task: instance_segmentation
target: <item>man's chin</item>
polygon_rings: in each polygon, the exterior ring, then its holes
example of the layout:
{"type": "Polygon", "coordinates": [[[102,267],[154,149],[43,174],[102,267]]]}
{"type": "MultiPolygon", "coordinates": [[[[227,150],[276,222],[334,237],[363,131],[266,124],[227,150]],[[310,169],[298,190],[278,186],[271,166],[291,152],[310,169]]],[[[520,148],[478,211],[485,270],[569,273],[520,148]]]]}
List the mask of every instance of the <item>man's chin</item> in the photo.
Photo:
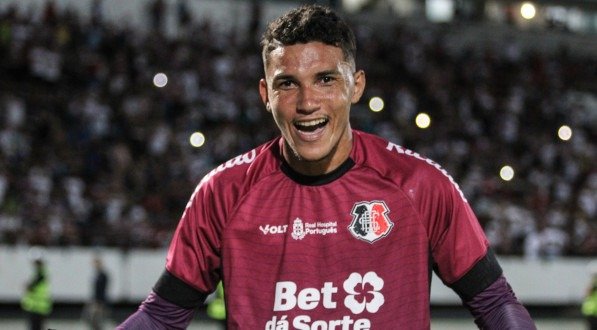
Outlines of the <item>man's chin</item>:
{"type": "Polygon", "coordinates": [[[329,171],[330,159],[329,154],[325,155],[302,154],[294,152],[292,158],[289,162],[290,166],[300,173],[308,175],[321,175],[326,173],[329,171]]]}
{"type": "Polygon", "coordinates": [[[293,150],[293,154],[296,161],[301,162],[312,164],[323,162],[328,158],[329,158],[329,153],[322,153],[324,152],[316,153],[311,152],[303,153],[299,152],[301,151],[293,150]]]}

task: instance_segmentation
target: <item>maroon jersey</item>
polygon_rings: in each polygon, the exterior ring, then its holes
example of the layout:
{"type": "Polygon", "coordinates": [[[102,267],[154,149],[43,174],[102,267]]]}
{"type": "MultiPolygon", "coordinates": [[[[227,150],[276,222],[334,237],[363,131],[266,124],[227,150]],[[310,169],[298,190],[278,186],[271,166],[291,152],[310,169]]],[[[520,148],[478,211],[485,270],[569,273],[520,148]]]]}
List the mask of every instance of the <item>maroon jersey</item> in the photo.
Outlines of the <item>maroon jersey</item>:
{"type": "Polygon", "coordinates": [[[221,165],[203,179],[190,199],[171,243],[166,266],[168,273],[198,292],[212,292],[220,278],[224,281],[229,328],[254,329],[421,329],[430,327],[430,269],[434,266],[442,280],[451,286],[467,276],[469,283],[477,283],[474,278],[488,270],[497,273],[495,266],[471,273],[487,257],[488,243],[481,227],[458,186],[439,165],[413,152],[369,134],[353,130],[353,147],[349,159],[334,172],[321,176],[305,176],[293,171],[280,157],[283,140],[279,138],[221,165]]]}

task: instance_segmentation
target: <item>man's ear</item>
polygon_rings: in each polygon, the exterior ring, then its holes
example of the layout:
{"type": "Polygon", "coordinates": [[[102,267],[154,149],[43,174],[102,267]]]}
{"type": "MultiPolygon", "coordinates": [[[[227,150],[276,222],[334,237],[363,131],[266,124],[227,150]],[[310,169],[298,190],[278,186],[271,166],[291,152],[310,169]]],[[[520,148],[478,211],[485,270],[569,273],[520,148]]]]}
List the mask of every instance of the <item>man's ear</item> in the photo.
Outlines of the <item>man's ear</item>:
{"type": "Polygon", "coordinates": [[[354,91],[350,102],[354,104],[357,103],[363,94],[365,87],[366,83],[366,79],[365,72],[362,70],[358,70],[358,71],[354,73],[354,91]]]}
{"type": "Polygon", "coordinates": [[[259,91],[262,101],[266,107],[267,111],[271,113],[271,107],[269,103],[268,94],[267,82],[263,77],[259,82],[259,91]]]}

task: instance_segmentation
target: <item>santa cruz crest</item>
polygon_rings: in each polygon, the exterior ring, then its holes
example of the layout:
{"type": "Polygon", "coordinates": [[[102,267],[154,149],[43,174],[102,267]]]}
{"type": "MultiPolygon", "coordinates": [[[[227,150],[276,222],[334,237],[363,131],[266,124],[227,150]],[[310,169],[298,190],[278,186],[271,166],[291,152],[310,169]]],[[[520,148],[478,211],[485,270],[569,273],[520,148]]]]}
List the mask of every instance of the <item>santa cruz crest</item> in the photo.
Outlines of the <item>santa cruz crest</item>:
{"type": "Polygon", "coordinates": [[[394,225],[394,224],[388,217],[389,209],[384,201],[372,201],[370,202],[359,202],[354,205],[351,212],[353,219],[348,228],[351,233],[358,239],[372,243],[388,235],[394,225]]]}

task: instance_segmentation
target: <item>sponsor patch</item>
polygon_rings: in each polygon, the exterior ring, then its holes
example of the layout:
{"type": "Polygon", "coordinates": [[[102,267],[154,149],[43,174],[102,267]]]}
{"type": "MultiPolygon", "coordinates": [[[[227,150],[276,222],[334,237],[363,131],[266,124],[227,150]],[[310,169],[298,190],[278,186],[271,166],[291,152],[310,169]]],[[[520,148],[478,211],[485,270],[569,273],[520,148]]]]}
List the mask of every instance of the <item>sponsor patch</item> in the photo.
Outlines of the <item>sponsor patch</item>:
{"type": "Polygon", "coordinates": [[[298,217],[294,219],[291,229],[288,225],[263,225],[259,226],[259,229],[263,235],[269,235],[286,234],[289,229],[291,230],[290,235],[295,240],[301,240],[310,235],[327,236],[325,235],[337,234],[337,221],[304,221],[298,217]]]}
{"type": "Polygon", "coordinates": [[[265,325],[264,330],[285,330],[289,329],[308,330],[340,329],[347,330],[368,330],[373,328],[370,317],[381,309],[385,303],[383,291],[385,281],[372,270],[364,274],[358,273],[351,273],[342,283],[326,282],[320,287],[307,287],[301,288],[298,283],[291,281],[278,281],[275,286],[275,294],[273,310],[275,314],[265,325]],[[318,319],[311,316],[307,312],[316,309],[336,310],[338,316],[334,318],[318,319]],[[343,300],[341,290],[346,294],[343,300]],[[292,311],[294,315],[286,313],[292,311]]]}

